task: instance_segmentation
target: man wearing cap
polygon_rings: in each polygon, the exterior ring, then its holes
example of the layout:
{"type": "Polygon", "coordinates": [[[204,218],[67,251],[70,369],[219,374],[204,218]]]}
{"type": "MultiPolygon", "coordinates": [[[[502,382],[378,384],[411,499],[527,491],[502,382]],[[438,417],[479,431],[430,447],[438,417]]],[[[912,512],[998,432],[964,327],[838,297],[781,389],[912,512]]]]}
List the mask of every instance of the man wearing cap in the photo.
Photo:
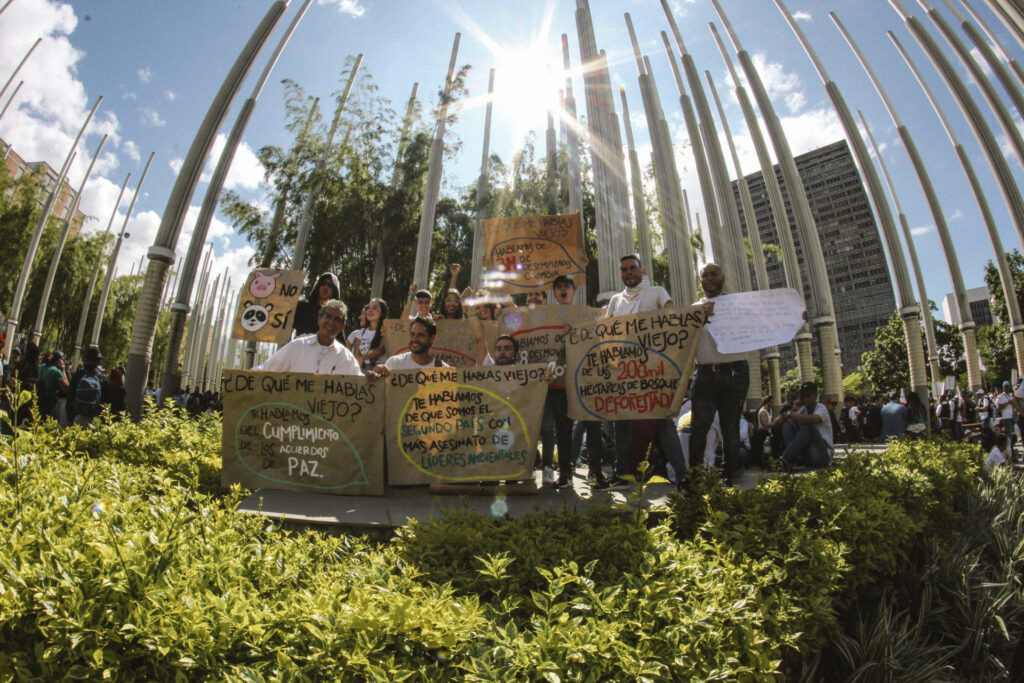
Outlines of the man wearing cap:
{"type": "Polygon", "coordinates": [[[1011,442],[1011,447],[1015,445],[1016,439],[1014,427],[1014,419],[1016,411],[1016,405],[1011,383],[1005,380],[1002,385],[1002,392],[996,397],[996,412],[999,418],[999,426],[1010,436],[1011,442]]]}
{"type": "Polygon", "coordinates": [[[800,387],[798,400],[791,411],[785,412],[773,423],[782,426],[786,446],[781,456],[781,461],[785,466],[804,465],[815,467],[826,466],[831,462],[833,450],[833,437],[831,421],[828,416],[828,408],[823,404],[818,402],[818,388],[815,382],[806,382],[800,387]]]}
{"type": "Polygon", "coordinates": [[[70,382],[68,419],[78,426],[87,426],[91,420],[102,412],[102,406],[111,404],[112,397],[112,385],[100,366],[102,356],[98,347],[91,344],[85,351],[83,365],[72,377],[70,382]]]}
{"type": "MultiPolygon", "coordinates": [[[[705,331],[699,337],[696,354],[696,367],[691,385],[691,397],[693,404],[690,444],[690,466],[697,466],[704,451],[707,435],[717,410],[720,418],[723,446],[723,474],[726,485],[731,486],[733,474],[739,463],[739,420],[749,384],[749,370],[745,354],[723,354],[718,351],[717,344],[711,334],[705,331]]],[[[726,279],[722,266],[709,262],[701,269],[700,280],[705,296],[697,304],[702,304],[711,325],[715,298],[724,293],[726,279]]]]}

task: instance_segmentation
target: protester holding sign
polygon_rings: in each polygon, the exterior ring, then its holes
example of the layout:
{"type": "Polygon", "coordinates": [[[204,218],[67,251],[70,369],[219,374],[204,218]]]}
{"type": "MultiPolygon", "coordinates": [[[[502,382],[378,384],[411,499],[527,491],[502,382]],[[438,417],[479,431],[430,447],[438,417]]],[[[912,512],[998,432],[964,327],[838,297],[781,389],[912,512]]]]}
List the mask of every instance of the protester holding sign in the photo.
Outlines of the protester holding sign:
{"type": "MultiPolygon", "coordinates": [[[[722,432],[724,478],[726,485],[731,486],[733,474],[739,462],[739,420],[749,384],[749,370],[745,355],[741,353],[725,354],[719,352],[715,339],[711,334],[702,334],[698,342],[695,371],[691,389],[691,399],[693,403],[693,418],[691,426],[690,466],[697,466],[701,464],[693,455],[703,453],[708,433],[717,411],[719,415],[722,432]]],[[[705,296],[697,304],[703,304],[706,315],[710,317],[714,311],[714,299],[724,292],[726,278],[722,266],[709,262],[701,269],[700,280],[705,296]]]]}
{"type": "Polygon", "coordinates": [[[379,364],[366,375],[372,379],[387,377],[392,371],[420,369],[427,366],[434,367],[450,367],[440,359],[434,357],[430,352],[437,333],[437,327],[433,320],[416,317],[409,326],[409,351],[404,353],[391,356],[384,364],[379,364]]]}
{"type": "Polygon", "coordinates": [[[361,375],[359,363],[351,352],[338,341],[338,337],[343,335],[347,308],[341,300],[333,299],[323,303],[318,316],[317,333],[292,340],[266,361],[255,369],[264,371],[295,372],[314,374],[330,374],[361,375]]]}
{"type": "MultiPolygon", "coordinates": [[[[669,294],[664,288],[652,285],[638,256],[628,255],[620,258],[620,276],[625,288],[610,299],[605,315],[612,317],[647,312],[671,306],[672,302],[669,294]]],[[[632,420],[620,420],[614,422],[616,446],[616,472],[608,482],[609,488],[624,488],[629,484],[622,478],[630,473],[630,447],[632,420]]],[[[655,419],[656,432],[667,459],[677,473],[686,473],[686,465],[676,431],[674,419],[668,417],[655,419]]]]}
{"type": "MultiPolygon", "coordinates": [[[[340,296],[340,284],[337,276],[329,272],[325,272],[318,277],[305,300],[300,301],[297,306],[294,321],[294,329],[297,336],[313,334],[318,333],[320,316],[324,305],[329,301],[338,300],[340,296]]],[[[344,343],[343,337],[337,341],[344,343]]]]}

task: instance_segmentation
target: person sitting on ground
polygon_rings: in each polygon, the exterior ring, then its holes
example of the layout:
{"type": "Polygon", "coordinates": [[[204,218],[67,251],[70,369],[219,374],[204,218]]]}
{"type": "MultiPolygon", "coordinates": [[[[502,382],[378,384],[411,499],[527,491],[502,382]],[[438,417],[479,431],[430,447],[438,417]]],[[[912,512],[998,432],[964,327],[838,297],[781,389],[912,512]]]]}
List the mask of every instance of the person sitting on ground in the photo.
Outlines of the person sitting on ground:
{"type": "Polygon", "coordinates": [[[882,427],[879,439],[885,441],[891,438],[901,438],[905,433],[908,421],[908,413],[907,408],[900,403],[900,392],[894,391],[889,394],[889,401],[881,410],[881,421],[882,427]]]}
{"type": "Polygon", "coordinates": [[[91,344],[85,351],[83,365],[71,378],[69,392],[69,420],[80,426],[86,426],[101,413],[104,405],[110,405],[113,399],[113,387],[100,366],[102,356],[98,347],[91,344]]]}
{"type": "Polygon", "coordinates": [[[343,334],[347,311],[346,303],[333,298],[322,305],[318,318],[318,333],[297,338],[282,347],[264,363],[256,367],[255,370],[320,374],[361,375],[359,364],[355,357],[337,338],[343,334]]]}
{"type": "Polygon", "coordinates": [[[985,462],[986,467],[993,468],[997,466],[1010,466],[1012,463],[1012,452],[1010,446],[1010,440],[1008,435],[1004,433],[999,433],[995,439],[995,443],[990,452],[985,462]]]}
{"type": "Polygon", "coordinates": [[[427,366],[438,367],[449,367],[446,363],[433,356],[430,351],[435,340],[437,331],[436,325],[432,320],[417,317],[410,323],[409,351],[404,353],[392,356],[383,364],[379,364],[371,371],[367,373],[367,377],[374,379],[386,377],[393,371],[404,370],[417,370],[427,366]]]}
{"type": "Polygon", "coordinates": [[[784,466],[805,465],[815,467],[827,466],[831,462],[833,449],[832,427],[825,404],[818,402],[818,388],[815,382],[805,382],[800,388],[798,399],[795,409],[780,416],[775,422],[783,426],[784,438],[787,446],[780,457],[784,466]]]}

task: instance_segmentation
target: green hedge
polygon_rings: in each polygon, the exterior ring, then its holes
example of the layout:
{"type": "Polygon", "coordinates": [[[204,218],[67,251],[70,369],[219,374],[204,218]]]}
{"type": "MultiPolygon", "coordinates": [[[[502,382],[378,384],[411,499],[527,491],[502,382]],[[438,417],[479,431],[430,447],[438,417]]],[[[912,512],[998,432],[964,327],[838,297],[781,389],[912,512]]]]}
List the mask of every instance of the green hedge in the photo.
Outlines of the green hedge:
{"type": "Polygon", "coordinates": [[[8,530],[0,541],[0,674],[4,679],[101,678],[136,680],[228,678],[439,680],[766,680],[794,675],[841,631],[841,613],[884,592],[902,571],[920,562],[931,540],[955,537],[961,500],[975,487],[980,459],[975,452],[945,442],[895,445],[885,455],[854,454],[832,471],[767,479],[755,491],[739,492],[703,482],[697,496],[674,502],[664,522],[649,525],[643,516],[612,511],[539,513],[517,520],[489,519],[463,512],[408,525],[390,542],[285,531],[262,519],[232,512],[244,492],[218,490],[220,426],[167,412],[135,424],[106,422],[87,430],[39,427],[0,449],[0,512],[8,530]]]}

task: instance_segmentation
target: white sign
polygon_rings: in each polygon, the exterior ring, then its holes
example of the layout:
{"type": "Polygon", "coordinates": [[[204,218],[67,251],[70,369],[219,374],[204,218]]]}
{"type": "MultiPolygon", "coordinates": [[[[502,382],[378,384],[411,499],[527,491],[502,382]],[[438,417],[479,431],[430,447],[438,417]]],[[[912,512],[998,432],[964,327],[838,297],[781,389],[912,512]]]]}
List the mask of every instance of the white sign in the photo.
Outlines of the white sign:
{"type": "Polygon", "coordinates": [[[801,296],[795,289],[786,288],[722,295],[714,298],[714,311],[704,328],[714,337],[719,353],[738,353],[752,351],[789,342],[793,339],[804,323],[805,304],[801,296]]]}

